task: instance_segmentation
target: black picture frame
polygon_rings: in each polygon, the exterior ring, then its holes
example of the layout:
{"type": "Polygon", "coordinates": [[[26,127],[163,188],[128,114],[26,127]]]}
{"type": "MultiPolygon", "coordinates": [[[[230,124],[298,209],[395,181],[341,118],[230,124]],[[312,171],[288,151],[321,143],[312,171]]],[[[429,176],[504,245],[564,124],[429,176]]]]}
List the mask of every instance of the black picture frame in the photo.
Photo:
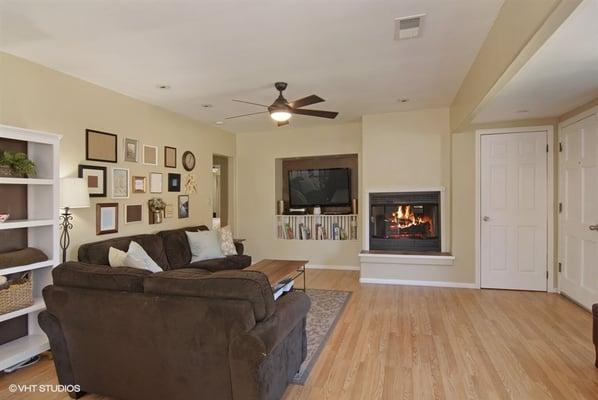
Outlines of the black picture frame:
{"type": "Polygon", "coordinates": [[[189,195],[179,195],[178,198],[178,218],[180,219],[189,218],[189,215],[190,201],[189,195]]]}
{"type": "Polygon", "coordinates": [[[102,166],[86,165],[80,164],[78,167],[78,178],[84,178],[84,170],[91,170],[102,171],[102,179],[103,187],[102,185],[103,191],[100,193],[90,193],[89,196],[92,197],[107,197],[107,168],[102,166]]]}
{"type": "Polygon", "coordinates": [[[168,176],[168,192],[180,192],[181,190],[181,174],[175,173],[169,173],[168,176]]]}
{"type": "Polygon", "coordinates": [[[85,145],[86,149],[86,160],[91,161],[105,162],[116,163],[118,162],[118,136],[115,134],[95,130],[91,129],[86,129],[85,141],[86,141],[85,145]],[[114,144],[113,158],[107,159],[98,158],[94,158],[90,156],[90,135],[104,135],[109,136],[113,138],[114,144]]]}

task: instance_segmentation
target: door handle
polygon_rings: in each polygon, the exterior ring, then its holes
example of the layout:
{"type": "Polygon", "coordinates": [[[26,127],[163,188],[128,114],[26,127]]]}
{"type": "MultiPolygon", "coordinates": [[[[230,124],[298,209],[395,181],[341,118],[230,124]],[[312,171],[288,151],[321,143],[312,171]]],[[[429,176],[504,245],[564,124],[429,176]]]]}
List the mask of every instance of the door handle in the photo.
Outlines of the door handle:
{"type": "Polygon", "coordinates": [[[598,231],[598,224],[596,225],[590,225],[589,228],[591,231],[598,231]]]}
{"type": "Polygon", "coordinates": [[[482,218],[484,222],[488,222],[490,219],[490,217],[489,216],[485,216],[482,218]]]}

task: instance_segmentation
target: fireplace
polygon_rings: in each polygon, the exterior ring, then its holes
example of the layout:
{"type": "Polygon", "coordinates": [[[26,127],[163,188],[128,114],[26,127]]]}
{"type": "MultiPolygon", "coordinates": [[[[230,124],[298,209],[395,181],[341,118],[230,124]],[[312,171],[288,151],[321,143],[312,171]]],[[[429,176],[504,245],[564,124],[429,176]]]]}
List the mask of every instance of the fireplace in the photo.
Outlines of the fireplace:
{"type": "Polygon", "coordinates": [[[369,202],[370,221],[369,238],[369,250],[377,250],[415,252],[441,252],[441,210],[440,205],[441,195],[440,191],[428,191],[416,192],[375,193],[370,193],[369,202]]]}

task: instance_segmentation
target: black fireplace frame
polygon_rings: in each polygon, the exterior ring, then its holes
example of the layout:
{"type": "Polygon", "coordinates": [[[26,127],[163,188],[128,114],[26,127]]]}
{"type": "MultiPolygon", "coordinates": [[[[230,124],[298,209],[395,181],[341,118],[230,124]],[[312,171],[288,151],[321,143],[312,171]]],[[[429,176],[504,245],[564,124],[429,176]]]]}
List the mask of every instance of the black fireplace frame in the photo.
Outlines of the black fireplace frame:
{"type": "Polygon", "coordinates": [[[369,239],[369,249],[383,251],[410,252],[434,253],[441,252],[442,246],[442,235],[441,218],[442,208],[440,191],[411,191],[407,192],[393,192],[369,193],[369,207],[368,211],[370,220],[369,239]],[[433,204],[437,204],[438,215],[435,229],[437,233],[437,237],[428,239],[413,239],[409,238],[393,239],[389,239],[373,237],[374,227],[375,222],[372,213],[372,206],[408,204],[414,205],[433,204]]]}

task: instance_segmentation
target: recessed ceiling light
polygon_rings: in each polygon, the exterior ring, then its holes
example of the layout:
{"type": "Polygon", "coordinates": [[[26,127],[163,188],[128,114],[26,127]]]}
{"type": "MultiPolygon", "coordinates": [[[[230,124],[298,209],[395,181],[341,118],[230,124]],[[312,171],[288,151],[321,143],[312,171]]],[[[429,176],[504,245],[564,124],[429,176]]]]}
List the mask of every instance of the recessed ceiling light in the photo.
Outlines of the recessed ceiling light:
{"type": "Polygon", "coordinates": [[[222,121],[216,121],[215,124],[218,125],[222,125],[225,123],[222,121]]]}
{"type": "Polygon", "coordinates": [[[158,87],[157,88],[162,90],[166,90],[170,89],[170,86],[169,85],[161,84],[156,86],[158,87]]]}
{"type": "Polygon", "coordinates": [[[209,104],[205,103],[207,104],[201,104],[201,107],[204,108],[212,108],[213,106],[213,104],[209,104]]]}
{"type": "Polygon", "coordinates": [[[402,103],[406,103],[409,102],[410,99],[408,98],[402,98],[398,99],[398,102],[402,103]]]}

